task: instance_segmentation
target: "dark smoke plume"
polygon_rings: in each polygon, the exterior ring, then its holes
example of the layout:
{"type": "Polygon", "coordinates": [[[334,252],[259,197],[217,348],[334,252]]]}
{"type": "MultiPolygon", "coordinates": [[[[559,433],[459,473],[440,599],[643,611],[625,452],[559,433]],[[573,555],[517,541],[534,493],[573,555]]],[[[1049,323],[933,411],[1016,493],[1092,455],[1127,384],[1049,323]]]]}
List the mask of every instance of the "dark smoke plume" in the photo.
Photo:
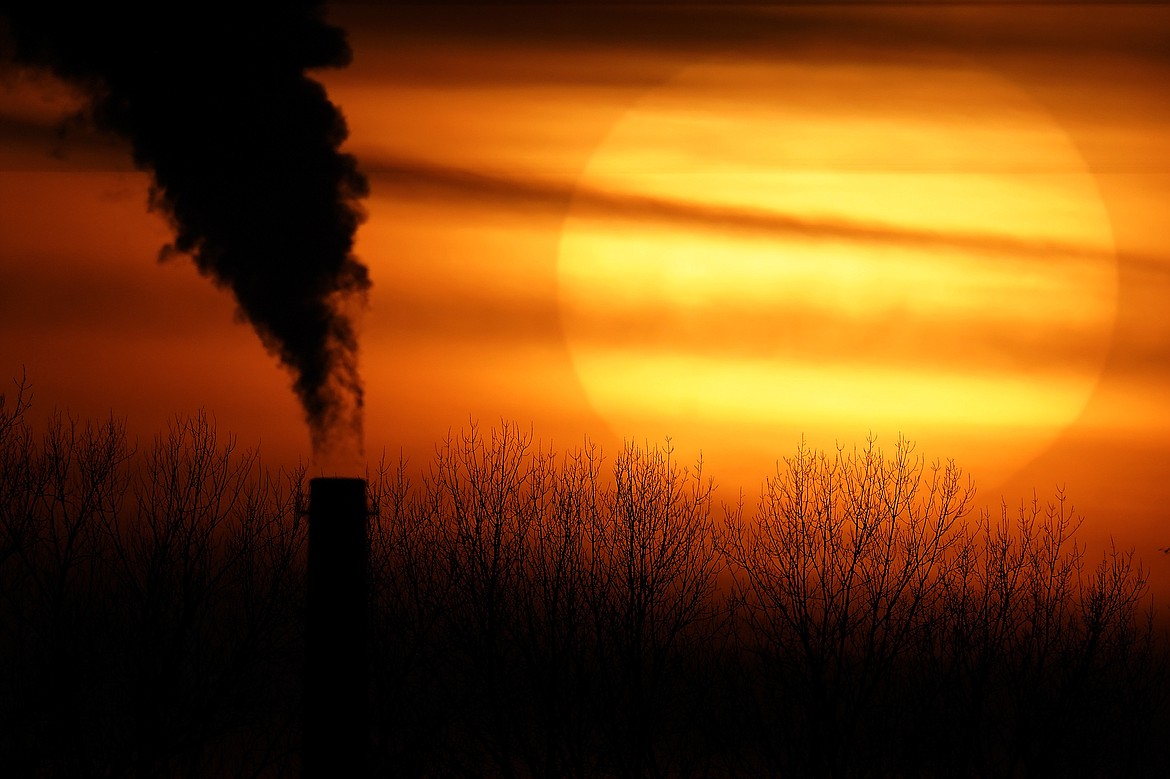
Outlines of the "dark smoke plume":
{"type": "Polygon", "coordinates": [[[348,133],[343,119],[321,85],[306,76],[306,69],[345,66],[351,55],[342,30],[325,23],[321,3],[303,1],[218,3],[181,0],[148,6],[124,0],[88,3],[0,2],[5,55],[21,64],[42,68],[83,90],[89,98],[86,119],[129,140],[136,165],[153,175],[150,206],[168,217],[176,239],[160,254],[188,253],[203,274],[234,293],[241,315],[251,323],[265,345],[293,374],[295,391],[304,409],[317,455],[344,436],[360,446],[361,391],[355,325],[341,304],[363,302],[370,284],[367,270],[352,254],[354,235],[363,215],[358,203],[368,187],[352,156],[337,151],[348,133]]]}

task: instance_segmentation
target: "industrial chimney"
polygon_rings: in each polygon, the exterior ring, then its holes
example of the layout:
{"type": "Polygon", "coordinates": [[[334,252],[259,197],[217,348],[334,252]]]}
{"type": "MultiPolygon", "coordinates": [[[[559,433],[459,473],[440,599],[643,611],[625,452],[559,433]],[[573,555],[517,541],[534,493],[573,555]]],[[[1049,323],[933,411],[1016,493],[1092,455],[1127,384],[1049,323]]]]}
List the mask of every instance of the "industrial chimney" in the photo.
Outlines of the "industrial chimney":
{"type": "Polygon", "coordinates": [[[360,777],[369,776],[368,623],[368,515],[365,480],[358,478],[313,478],[310,483],[308,561],[307,566],[304,701],[302,756],[302,776],[308,779],[319,777],[360,777]]]}

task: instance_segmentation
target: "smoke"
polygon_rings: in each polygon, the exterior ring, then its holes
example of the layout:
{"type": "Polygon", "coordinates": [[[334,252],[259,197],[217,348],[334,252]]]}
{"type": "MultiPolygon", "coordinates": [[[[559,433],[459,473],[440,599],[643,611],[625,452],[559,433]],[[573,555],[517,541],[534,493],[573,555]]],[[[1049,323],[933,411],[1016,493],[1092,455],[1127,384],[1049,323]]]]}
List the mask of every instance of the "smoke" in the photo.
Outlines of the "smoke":
{"type": "Polygon", "coordinates": [[[175,239],[159,255],[189,254],[201,273],[234,293],[239,315],[250,322],[265,346],[292,372],[294,389],[309,424],[315,457],[342,447],[360,447],[362,397],[354,310],[364,303],[370,284],[367,268],[352,255],[354,234],[364,215],[358,202],[369,191],[353,157],[338,150],[348,133],[342,116],[306,69],[346,66],[351,55],[342,30],[325,23],[322,3],[303,1],[227,4],[181,0],[147,7],[123,0],[108,3],[0,2],[6,56],[24,65],[47,69],[89,96],[86,119],[129,140],[136,166],[153,174],[149,206],[169,219],[175,239]]]}

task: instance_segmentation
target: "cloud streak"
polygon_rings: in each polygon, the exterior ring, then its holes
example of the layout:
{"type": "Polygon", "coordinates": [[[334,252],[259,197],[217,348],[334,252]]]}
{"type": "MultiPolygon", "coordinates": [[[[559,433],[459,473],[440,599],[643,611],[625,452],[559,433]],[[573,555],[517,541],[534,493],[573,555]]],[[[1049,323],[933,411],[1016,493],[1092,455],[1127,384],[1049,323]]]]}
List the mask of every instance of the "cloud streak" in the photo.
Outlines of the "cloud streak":
{"type": "MultiPolygon", "coordinates": [[[[501,208],[538,209],[587,217],[769,236],[876,243],[926,249],[960,250],[1010,260],[1112,262],[1115,253],[1099,248],[1055,241],[1024,239],[1006,235],[924,230],[887,224],[835,219],[816,219],[760,209],[729,207],[604,190],[564,183],[498,175],[404,159],[382,158],[365,166],[379,190],[413,198],[453,199],[501,208]]],[[[1127,254],[1125,261],[1160,275],[1170,275],[1170,258],[1127,254]]]]}
{"type": "MultiPolygon", "coordinates": [[[[1097,369],[1099,338],[1091,322],[1078,326],[1073,317],[1059,324],[1029,323],[1013,319],[948,315],[943,312],[923,312],[910,316],[896,309],[851,318],[817,304],[785,301],[772,307],[743,300],[723,300],[700,308],[676,306],[657,299],[632,310],[575,310],[566,324],[574,345],[588,349],[698,355],[732,362],[744,360],[807,364],[911,364],[941,371],[1065,372],[1097,369]]],[[[437,351],[453,343],[473,343],[483,349],[505,349],[559,341],[554,328],[562,313],[556,302],[541,297],[499,293],[489,289],[441,295],[396,295],[392,328],[386,337],[432,343],[437,351]]]]}
{"type": "MultiPolygon", "coordinates": [[[[854,57],[867,61],[879,49],[886,61],[914,61],[924,54],[948,49],[964,53],[1022,55],[1035,59],[1067,55],[1082,61],[1087,57],[1123,57],[1170,63],[1162,32],[1170,18],[1170,9],[1160,2],[1104,3],[1100,2],[980,3],[925,0],[918,3],[812,1],[690,4],[666,1],[625,5],[606,4],[602,13],[594,3],[578,2],[526,7],[521,14],[513,5],[403,2],[345,9],[363,27],[384,26],[388,34],[410,41],[420,40],[495,43],[511,48],[537,45],[560,51],[605,49],[694,57],[720,54],[733,47],[738,54],[774,58],[829,49],[835,62],[854,57]]],[[[460,76],[461,83],[491,79],[492,62],[460,76]]],[[[539,82],[547,76],[538,69],[529,71],[525,78],[539,82]]],[[[443,78],[442,69],[430,71],[430,77],[443,78]]]]}

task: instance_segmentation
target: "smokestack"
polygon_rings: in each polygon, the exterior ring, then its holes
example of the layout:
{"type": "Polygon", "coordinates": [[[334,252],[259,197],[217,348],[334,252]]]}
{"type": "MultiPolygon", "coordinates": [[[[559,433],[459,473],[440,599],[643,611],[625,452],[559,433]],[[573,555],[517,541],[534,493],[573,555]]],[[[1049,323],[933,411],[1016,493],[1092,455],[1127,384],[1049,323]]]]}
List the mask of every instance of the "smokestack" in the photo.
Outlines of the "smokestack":
{"type": "Polygon", "coordinates": [[[307,569],[303,740],[302,745],[302,777],[360,777],[369,775],[368,626],[368,515],[365,479],[356,478],[315,478],[310,481],[308,565],[307,569]]]}

